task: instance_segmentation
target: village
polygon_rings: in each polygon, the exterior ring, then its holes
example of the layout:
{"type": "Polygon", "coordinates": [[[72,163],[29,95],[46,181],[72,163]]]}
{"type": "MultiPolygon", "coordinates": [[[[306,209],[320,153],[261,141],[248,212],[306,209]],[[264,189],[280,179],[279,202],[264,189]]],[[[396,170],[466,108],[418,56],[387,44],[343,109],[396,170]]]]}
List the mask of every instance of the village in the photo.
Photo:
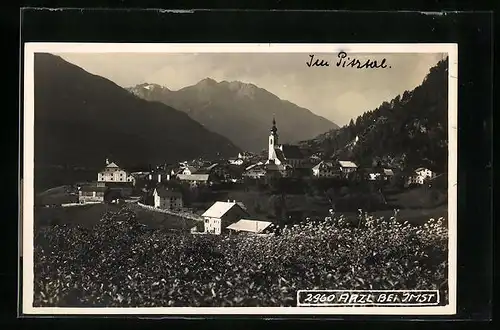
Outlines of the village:
{"type": "MultiPolygon", "coordinates": [[[[304,180],[321,185],[326,191],[330,186],[340,183],[344,188],[352,183],[365,182],[377,191],[381,191],[382,187],[394,185],[395,180],[402,180],[405,189],[426,185],[443,175],[426,168],[417,168],[409,174],[399,173],[396,169],[380,166],[373,168],[362,168],[350,160],[327,160],[308,153],[297,145],[279,144],[278,128],[273,117],[266,154],[255,154],[248,152],[241,152],[232,159],[220,159],[213,161],[199,159],[180,162],[176,164],[165,164],[141,171],[128,171],[107,158],[102,172],[97,173],[97,181],[77,184],[79,205],[99,203],[134,203],[148,209],[194,220],[199,224],[191,229],[191,233],[218,234],[226,232],[247,232],[257,234],[264,233],[276,223],[283,223],[283,217],[292,218],[288,215],[275,214],[274,219],[262,219],[262,215],[252,212],[242,200],[218,198],[217,192],[231,190],[246,192],[256,187],[258,191],[281,195],[288,193],[296,187],[304,185],[304,180]]],[[[328,216],[336,211],[336,203],[327,196],[329,201],[318,216],[328,216]]],[[[355,209],[362,209],[361,205],[356,205],[355,209]]]]}

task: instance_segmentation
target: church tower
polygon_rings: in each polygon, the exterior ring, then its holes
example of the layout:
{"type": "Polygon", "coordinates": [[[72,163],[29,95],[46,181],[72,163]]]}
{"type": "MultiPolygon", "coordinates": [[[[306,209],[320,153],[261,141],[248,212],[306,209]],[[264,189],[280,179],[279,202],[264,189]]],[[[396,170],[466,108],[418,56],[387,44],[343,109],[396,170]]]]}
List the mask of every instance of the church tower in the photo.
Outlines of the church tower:
{"type": "Polygon", "coordinates": [[[268,159],[274,161],[276,157],[276,154],[275,149],[278,145],[278,136],[275,118],[273,116],[273,123],[269,137],[269,155],[268,159]]]}

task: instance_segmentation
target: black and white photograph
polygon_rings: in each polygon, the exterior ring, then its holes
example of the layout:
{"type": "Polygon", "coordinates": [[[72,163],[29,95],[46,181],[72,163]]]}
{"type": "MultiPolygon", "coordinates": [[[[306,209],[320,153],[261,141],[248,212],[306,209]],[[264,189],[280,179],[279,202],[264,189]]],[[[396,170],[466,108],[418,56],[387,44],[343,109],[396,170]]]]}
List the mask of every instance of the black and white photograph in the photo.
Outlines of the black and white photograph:
{"type": "Polygon", "coordinates": [[[22,221],[22,312],[32,314],[349,314],[448,315],[456,313],[457,44],[220,44],[25,43],[24,55],[22,221]]]}

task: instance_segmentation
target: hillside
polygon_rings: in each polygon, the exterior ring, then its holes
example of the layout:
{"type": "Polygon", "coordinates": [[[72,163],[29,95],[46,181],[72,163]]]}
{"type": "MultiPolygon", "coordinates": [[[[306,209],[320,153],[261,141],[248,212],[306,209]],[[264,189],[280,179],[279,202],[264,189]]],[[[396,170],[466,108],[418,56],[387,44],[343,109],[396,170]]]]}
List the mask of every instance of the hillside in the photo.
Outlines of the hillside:
{"type": "Polygon", "coordinates": [[[276,115],[281,143],[291,143],[312,138],[323,132],[333,129],[338,129],[337,125],[322,117],[315,115],[311,111],[279,98],[266,90],[253,85],[236,81],[229,82],[227,81],[217,82],[209,77],[195,84],[177,91],[172,91],[165,87],[154,84],[142,84],[127,89],[132,93],[147,100],[158,101],[185,112],[192,118],[202,124],[210,130],[226,137],[242,149],[255,152],[265,148],[273,114],[276,115]]]}
{"type": "Polygon", "coordinates": [[[389,102],[385,102],[376,109],[366,112],[354,121],[338,130],[328,132],[302,143],[317,152],[321,153],[326,157],[354,159],[359,165],[372,166],[375,162],[402,169],[413,169],[420,166],[425,166],[444,173],[447,169],[448,133],[448,60],[445,59],[432,68],[420,86],[411,91],[406,91],[389,102]]]}
{"type": "Polygon", "coordinates": [[[139,164],[158,163],[200,157],[208,157],[229,156],[237,154],[240,150],[226,138],[211,132],[182,112],[158,102],[150,102],[137,97],[110,81],[99,76],[93,75],[57,56],[38,52],[35,56],[34,72],[35,88],[35,163],[37,168],[48,168],[55,167],[70,168],[74,167],[97,168],[101,167],[106,157],[110,157],[119,164],[125,167],[139,164]]]}

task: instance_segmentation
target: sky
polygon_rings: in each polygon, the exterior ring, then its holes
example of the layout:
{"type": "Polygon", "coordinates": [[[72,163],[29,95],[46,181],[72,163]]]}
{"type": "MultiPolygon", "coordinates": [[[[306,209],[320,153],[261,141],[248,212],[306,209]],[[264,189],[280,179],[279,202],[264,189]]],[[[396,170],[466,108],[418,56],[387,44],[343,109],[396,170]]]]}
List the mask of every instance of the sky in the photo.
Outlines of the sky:
{"type": "Polygon", "coordinates": [[[336,66],[338,59],[336,53],[315,53],[313,57],[329,61],[330,67],[309,67],[305,64],[310,60],[310,53],[156,53],[152,54],[138,53],[57,53],[64,59],[82,68],[91,73],[105,77],[122,87],[130,87],[143,83],[155,83],[176,90],[192,85],[205,78],[209,77],[217,81],[239,81],[253,84],[267,90],[282,99],[292,102],[332,121],[340,126],[348,124],[351,118],[355,118],[365,112],[377,108],[383,101],[389,101],[406,90],[411,90],[420,85],[431,67],[444,58],[445,54],[438,53],[348,54],[349,58],[356,58],[363,62],[367,59],[381,61],[386,58],[387,68],[369,69],[341,68],[336,66]]]}

